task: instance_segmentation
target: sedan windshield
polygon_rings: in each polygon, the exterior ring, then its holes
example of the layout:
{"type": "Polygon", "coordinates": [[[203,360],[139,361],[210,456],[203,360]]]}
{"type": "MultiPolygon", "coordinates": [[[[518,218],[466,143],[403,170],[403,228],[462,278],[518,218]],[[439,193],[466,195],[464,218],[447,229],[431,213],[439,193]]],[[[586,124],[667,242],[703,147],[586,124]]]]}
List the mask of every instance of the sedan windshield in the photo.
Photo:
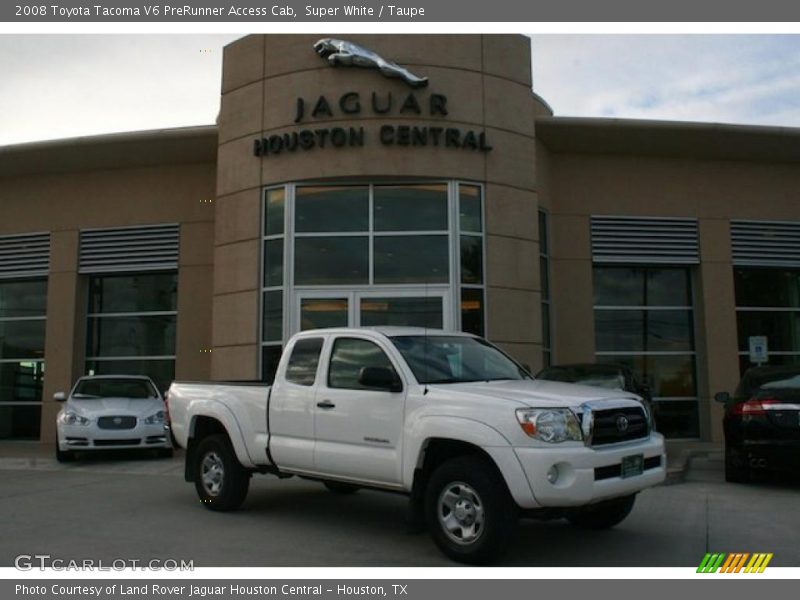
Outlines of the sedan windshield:
{"type": "Polygon", "coordinates": [[[498,349],[482,339],[462,336],[431,336],[416,335],[412,336],[397,336],[390,338],[407,362],[418,382],[422,384],[473,382],[480,381],[518,380],[531,378],[523,368],[514,362],[498,349]]]}
{"type": "Polygon", "coordinates": [[[71,397],[79,399],[121,398],[138,399],[148,399],[157,398],[158,394],[150,382],[142,379],[114,378],[106,379],[87,379],[79,381],[71,397]]]}

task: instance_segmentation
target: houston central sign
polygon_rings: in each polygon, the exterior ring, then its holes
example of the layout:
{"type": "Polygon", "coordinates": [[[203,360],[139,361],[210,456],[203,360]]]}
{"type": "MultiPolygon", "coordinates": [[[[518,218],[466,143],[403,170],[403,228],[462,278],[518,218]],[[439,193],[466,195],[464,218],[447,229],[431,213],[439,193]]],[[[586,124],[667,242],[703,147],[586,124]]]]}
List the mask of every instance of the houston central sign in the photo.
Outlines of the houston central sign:
{"type": "Polygon", "coordinates": [[[365,147],[372,141],[381,145],[422,148],[427,147],[441,147],[482,152],[491,151],[485,132],[427,124],[413,124],[381,123],[377,127],[355,126],[327,126],[322,119],[336,119],[357,117],[365,114],[384,117],[440,119],[448,115],[448,100],[445,95],[433,93],[422,97],[413,92],[397,95],[390,92],[373,92],[364,96],[358,92],[348,92],[334,99],[321,95],[311,101],[301,98],[296,98],[294,122],[297,126],[296,130],[262,137],[254,141],[254,153],[258,158],[321,148],[365,147]]]}

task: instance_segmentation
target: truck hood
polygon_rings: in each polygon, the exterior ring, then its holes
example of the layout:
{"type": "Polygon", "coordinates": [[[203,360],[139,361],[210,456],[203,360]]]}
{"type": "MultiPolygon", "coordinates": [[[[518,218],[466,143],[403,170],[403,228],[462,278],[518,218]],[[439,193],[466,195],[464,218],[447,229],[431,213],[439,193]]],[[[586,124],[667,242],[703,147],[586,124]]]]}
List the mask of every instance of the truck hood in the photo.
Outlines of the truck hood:
{"type": "Polygon", "coordinates": [[[80,399],[70,398],[67,404],[67,408],[71,408],[84,417],[91,418],[103,416],[126,416],[147,417],[161,410],[165,410],[163,401],[157,398],[149,399],[114,398],[90,399],[80,399]]]}
{"type": "Polygon", "coordinates": [[[596,401],[625,399],[640,401],[639,397],[629,392],[590,386],[542,380],[509,380],[511,381],[477,382],[450,384],[431,384],[428,389],[444,394],[497,399],[514,402],[525,407],[577,407],[588,401],[596,401]]]}

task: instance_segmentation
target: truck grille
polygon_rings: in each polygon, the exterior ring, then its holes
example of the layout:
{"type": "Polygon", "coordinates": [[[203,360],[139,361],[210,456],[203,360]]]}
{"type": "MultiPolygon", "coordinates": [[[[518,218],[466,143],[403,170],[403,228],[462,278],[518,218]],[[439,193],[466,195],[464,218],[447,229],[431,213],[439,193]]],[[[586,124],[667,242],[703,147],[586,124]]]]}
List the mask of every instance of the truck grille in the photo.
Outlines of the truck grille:
{"type": "Polygon", "coordinates": [[[648,437],[649,429],[645,411],[640,407],[625,407],[613,409],[594,411],[594,422],[591,445],[595,446],[618,443],[648,437]]]}
{"type": "Polygon", "coordinates": [[[98,426],[100,429],[115,430],[120,430],[131,429],[136,428],[137,418],[133,416],[106,416],[98,418],[98,426]]]}

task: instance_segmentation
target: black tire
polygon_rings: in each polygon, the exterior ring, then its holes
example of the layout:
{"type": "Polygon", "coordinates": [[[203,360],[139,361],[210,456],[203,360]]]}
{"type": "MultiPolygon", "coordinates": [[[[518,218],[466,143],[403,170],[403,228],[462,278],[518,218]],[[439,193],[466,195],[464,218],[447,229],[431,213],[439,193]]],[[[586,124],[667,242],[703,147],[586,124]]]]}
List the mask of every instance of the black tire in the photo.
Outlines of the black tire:
{"type": "Polygon", "coordinates": [[[240,464],[227,436],[223,434],[217,434],[206,437],[200,441],[194,455],[194,463],[192,467],[196,490],[200,500],[206,508],[216,511],[230,511],[238,509],[244,501],[248,492],[250,477],[251,473],[240,464]]]}
{"type": "Polygon", "coordinates": [[[620,498],[606,501],[591,505],[577,511],[567,516],[568,521],[575,526],[584,529],[598,530],[611,528],[623,521],[629,515],[633,508],[635,501],[635,494],[620,498]]]}
{"type": "Polygon", "coordinates": [[[324,484],[327,489],[331,492],[338,495],[350,495],[355,493],[359,491],[360,487],[355,485],[341,482],[329,481],[325,481],[324,484]]]}
{"type": "Polygon", "coordinates": [[[518,510],[500,473],[491,461],[479,456],[463,456],[451,459],[438,466],[431,475],[425,490],[425,518],[433,540],[443,553],[453,560],[470,564],[486,564],[499,558],[507,548],[518,518],[518,510]],[[445,526],[447,521],[451,523],[450,527],[445,526]]]}
{"type": "Polygon", "coordinates": [[[740,464],[738,455],[728,447],[725,448],[725,481],[731,483],[748,483],[751,479],[751,475],[749,467],[747,464],[740,464]]]}
{"type": "Polygon", "coordinates": [[[73,462],[75,459],[75,455],[74,451],[63,451],[59,449],[58,441],[56,441],[55,450],[56,458],[58,463],[64,463],[73,462]]]}

